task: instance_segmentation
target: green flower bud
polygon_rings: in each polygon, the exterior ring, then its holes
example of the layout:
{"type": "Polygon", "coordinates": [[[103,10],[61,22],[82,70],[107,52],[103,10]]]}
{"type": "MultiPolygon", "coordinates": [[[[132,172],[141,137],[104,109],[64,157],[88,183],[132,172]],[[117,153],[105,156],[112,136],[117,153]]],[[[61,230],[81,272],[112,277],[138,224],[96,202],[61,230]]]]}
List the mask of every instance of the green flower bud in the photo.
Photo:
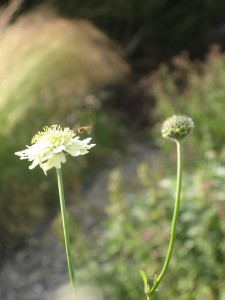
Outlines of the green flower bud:
{"type": "Polygon", "coordinates": [[[187,135],[193,131],[194,125],[192,119],[186,116],[175,115],[169,118],[163,123],[161,132],[163,137],[166,138],[174,140],[179,141],[183,140],[187,135]]]}

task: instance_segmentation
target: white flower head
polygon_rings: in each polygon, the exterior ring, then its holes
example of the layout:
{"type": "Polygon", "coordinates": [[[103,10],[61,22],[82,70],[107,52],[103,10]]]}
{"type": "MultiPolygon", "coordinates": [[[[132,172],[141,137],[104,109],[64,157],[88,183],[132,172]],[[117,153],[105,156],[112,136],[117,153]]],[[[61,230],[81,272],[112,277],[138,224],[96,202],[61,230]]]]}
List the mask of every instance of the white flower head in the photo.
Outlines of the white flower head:
{"type": "Polygon", "coordinates": [[[38,132],[31,140],[32,145],[27,147],[27,149],[14,153],[20,157],[20,159],[27,159],[33,162],[28,169],[32,169],[39,164],[42,169],[46,175],[48,170],[54,167],[58,169],[61,169],[61,164],[66,162],[66,154],[68,153],[73,156],[83,155],[89,152],[88,150],[96,144],[89,144],[92,138],[87,138],[83,140],[80,140],[80,137],[75,135],[77,134],[74,131],[67,128],[62,129],[59,125],[54,125],[50,127],[44,127],[42,132],[38,132]]]}

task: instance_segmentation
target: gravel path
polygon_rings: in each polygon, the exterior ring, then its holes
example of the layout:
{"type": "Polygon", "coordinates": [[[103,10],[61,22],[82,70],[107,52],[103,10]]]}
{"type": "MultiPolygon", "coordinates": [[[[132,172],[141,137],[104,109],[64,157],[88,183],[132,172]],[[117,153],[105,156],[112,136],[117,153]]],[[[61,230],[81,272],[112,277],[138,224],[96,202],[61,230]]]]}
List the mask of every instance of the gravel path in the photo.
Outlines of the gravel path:
{"type": "MultiPolygon", "coordinates": [[[[70,296],[61,296],[64,291],[64,286],[69,281],[64,247],[57,237],[50,224],[45,229],[41,235],[35,237],[31,237],[27,242],[25,246],[5,261],[0,271],[0,299],[3,300],[59,300],[70,300],[70,296]],[[51,293],[58,289],[58,296],[51,293]]],[[[146,160],[155,162],[154,153],[149,146],[142,144],[135,144],[129,148],[129,152],[125,157],[118,159],[113,159],[108,167],[95,176],[92,183],[83,193],[81,202],[76,209],[82,217],[86,226],[92,226],[96,221],[94,214],[88,212],[101,209],[107,201],[107,184],[109,175],[112,169],[116,167],[121,168],[125,180],[130,181],[135,181],[136,167],[141,161],[146,160]]],[[[100,294],[91,287],[83,289],[81,287],[79,293],[83,295],[79,298],[83,300],[94,300],[95,297],[98,300],[102,299],[100,294]],[[90,290],[91,297],[82,294],[90,290]],[[98,296],[94,297],[95,293],[98,296]]]]}
{"type": "Polygon", "coordinates": [[[60,286],[66,282],[68,278],[67,275],[67,268],[64,249],[62,245],[57,238],[53,230],[50,227],[41,237],[28,239],[26,246],[5,262],[0,274],[0,299],[5,300],[38,300],[44,299],[44,295],[55,288],[56,286],[60,286]]]}

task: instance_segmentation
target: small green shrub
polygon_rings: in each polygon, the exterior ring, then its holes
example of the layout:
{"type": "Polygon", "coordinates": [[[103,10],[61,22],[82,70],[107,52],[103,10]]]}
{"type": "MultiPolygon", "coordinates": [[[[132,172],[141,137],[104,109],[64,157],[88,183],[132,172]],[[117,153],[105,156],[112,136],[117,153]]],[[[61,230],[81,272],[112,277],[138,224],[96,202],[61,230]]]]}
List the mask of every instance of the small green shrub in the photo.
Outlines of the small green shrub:
{"type": "MultiPolygon", "coordinates": [[[[108,299],[119,299],[132,300],[140,299],[143,294],[143,284],[138,270],[144,268],[149,277],[160,271],[165,258],[165,254],[167,249],[174,203],[175,177],[168,172],[164,179],[159,179],[159,174],[155,173],[144,163],[139,165],[137,172],[139,179],[139,188],[126,185],[119,170],[114,170],[111,175],[109,190],[110,201],[107,207],[107,219],[104,225],[104,230],[97,241],[89,247],[89,276],[98,283],[108,299]]],[[[207,299],[212,300],[225,298],[224,280],[225,248],[224,234],[225,226],[225,192],[224,188],[225,168],[213,160],[196,170],[195,174],[185,174],[183,187],[181,208],[178,223],[174,252],[169,269],[156,295],[156,299],[179,299],[186,300],[207,299]]]]}
{"type": "Polygon", "coordinates": [[[188,57],[187,53],[184,53],[180,56],[174,57],[171,62],[171,66],[163,65],[152,75],[149,81],[150,87],[149,91],[156,99],[157,103],[155,113],[155,117],[158,123],[155,128],[156,133],[159,129],[159,125],[168,115],[175,114],[184,114],[192,116],[193,120],[196,125],[195,134],[191,137],[192,141],[191,146],[185,145],[189,148],[190,156],[199,158],[204,156],[205,153],[211,150],[221,151],[224,146],[225,134],[225,119],[222,114],[225,110],[225,89],[224,85],[225,73],[225,57],[218,47],[213,46],[204,62],[192,62],[188,57]],[[193,148],[193,144],[198,146],[193,148]],[[200,153],[200,156],[196,153],[200,153]]]}

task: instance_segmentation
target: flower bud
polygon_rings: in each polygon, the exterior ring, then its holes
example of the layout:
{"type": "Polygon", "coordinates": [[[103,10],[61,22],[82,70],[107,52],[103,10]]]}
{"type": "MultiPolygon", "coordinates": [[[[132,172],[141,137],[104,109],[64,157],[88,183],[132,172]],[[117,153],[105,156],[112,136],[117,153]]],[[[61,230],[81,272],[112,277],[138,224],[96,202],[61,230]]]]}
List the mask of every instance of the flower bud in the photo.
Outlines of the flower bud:
{"type": "Polygon", "coordinates": [[[187,135],[193,131],[194,125],[192,119],[186,116],[175,115],[169,118],[163,123],[161,132],[163,137],[166,138],[174,140],[179,141],[183,140],[187,135]]]}

